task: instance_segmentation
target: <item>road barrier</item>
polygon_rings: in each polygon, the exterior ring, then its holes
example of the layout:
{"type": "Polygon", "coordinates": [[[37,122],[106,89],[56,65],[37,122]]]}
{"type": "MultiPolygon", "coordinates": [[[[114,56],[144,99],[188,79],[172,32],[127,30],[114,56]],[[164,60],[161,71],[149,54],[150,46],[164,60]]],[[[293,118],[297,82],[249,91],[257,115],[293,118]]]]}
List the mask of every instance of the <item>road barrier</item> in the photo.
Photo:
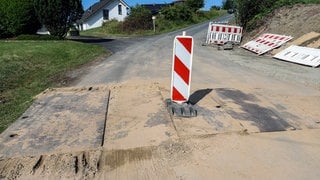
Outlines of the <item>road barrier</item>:
{"type": "Polygon", "coordinates": [[[191,72],[192,68],[193,48],[193,38],[190,36],[186,36],[184,31],[182,36],[176,36],[174,40],[173,51],[172,73],[171,88],[171,99],[166,99],[166,105],[170,114],[175,116],[182,117],[193,117],[197,116],[197,110],[193,109],[193,104],[189,102],[190,92],[191,72]]]}
{"type": "Polygon", "coordinates": [[[179,103],[183,103],[188,101],[190,94],[191,71],[192,66],[193,48],[193,38],[190,36],[185,36],[185,31],[182,36],[176,36],[174,40],[173,56],[172,69],[171,93],[171,100],[174,102],[179,103]]]}
{"type": "Polygon", "coordinates": [[[291,40],[293,37],[290,36],[273,34],[265,33],[254,40],[248,42],[242,46],[241,47],[248,50],[258,54],[259,55],[263,54],[273,49],[278,47],[287,42],[291,40]]]}
{"type": "Polygon", "coordinates": [[[241,42],[242,32],[242,27],[238,26],[227,25],[223,24],[219,24],[211,22],[209,24],[206,42],[208,44],[214,44],[221,45],[226,43],[227,42],[232,42],[236,44],[238,44],[241,42]]]}
{"type": "Polygon", "coordinates": [[[214,21],[213,24],[228,24],[230,22],[226,20],[224,21],[214,21]]]}
{"type": "Polygon", "coordinates": [[[279,59],[291,62],[305,65],[314,67],[318,67],[320,64],[320,49],[311,48],[298,46],[293,45],[278,53],[274,56],[272,57],[279,59]]]}

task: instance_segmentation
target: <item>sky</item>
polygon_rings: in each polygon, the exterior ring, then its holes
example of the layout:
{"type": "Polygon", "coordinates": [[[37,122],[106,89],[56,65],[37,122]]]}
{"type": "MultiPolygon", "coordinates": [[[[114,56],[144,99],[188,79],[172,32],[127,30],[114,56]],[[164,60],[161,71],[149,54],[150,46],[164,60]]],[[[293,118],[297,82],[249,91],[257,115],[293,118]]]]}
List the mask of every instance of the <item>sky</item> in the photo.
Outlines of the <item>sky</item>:
{"type": "MultiPolygon", "coordinates": [[[[159,4],[170,3],[174,1],[172,0],[123,0],[130,6],[134,6],[138,4],[159,4]]],[[[222,4],[222,0],[205,0],[205,5],[204,9],[206,10],[210,9],[210,7],[214,5],[221,6],[222,4]]],[[[84,10],[88,9],[89,7],[100,0],[82,0],[82,2],[84,10]]]]}

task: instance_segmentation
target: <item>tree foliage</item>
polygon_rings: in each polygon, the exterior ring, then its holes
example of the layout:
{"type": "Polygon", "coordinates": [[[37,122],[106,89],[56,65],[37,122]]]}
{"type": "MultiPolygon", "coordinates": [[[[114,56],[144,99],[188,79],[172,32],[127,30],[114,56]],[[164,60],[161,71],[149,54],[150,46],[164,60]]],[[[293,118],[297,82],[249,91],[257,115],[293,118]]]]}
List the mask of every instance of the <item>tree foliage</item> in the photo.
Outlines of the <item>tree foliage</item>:
{"type": "Polygon", "coordinates": [[[191,9],[191,11],[195,12],[204,7],[204,0],[186,0],[185,3],[186,6],[191,9]]]}
{"type": "Polygon", "coordinates": [[[81,0],[34,0],[34,3],[38,18],[41,23],[46,26],[46,27],[49,31],[51,35],[61,37],[61,38],[65,36],[69,29],[75,21],[81,17],[83,13],[83,9],[82,5],[81,0]]]}
{"type": "Polygon", "coordinates": [[[184,4],[177,4],[172,6],[166,7],[161,10],[161,14],[163,15],[165,19],[173,21],[190,21],[192,18],[192,11],[189,7],[184,4]]]}
{"type": "Polygon", "coordinates": [[[151,11],[146,8],[142,6],[137,5],[137,6],[131,8],[131,12],[129,16],[126,19],[123,24],[123,30],[126,32],[132,32],[138,30],[147,30],[152,29],[152,15],[151,11]]]}
{"type": "Polygon", "coordinates": [[[204,0],[187,0],[182,3],[178,3],[168,7],[164,7],[161,11],[161,13],[164,17],[165,18],[172,21],[192,21],[193,16],[195,16],[195,13],[201,9],[203,6],[204,8],[204,0]]]}
{"type": "Polygon", "coordinates": [[[261,0],[257,1],[247,0],[235,0],[235,2],[237,9],[237,13],[236,17],[238,24],[246,28],[249,22],[259,14],[262,13],[270,11],[274,5],[278,0],[261,0]]]}
{"type": "Polygon", "coordinates": [[[215,10],[220,10],[222,8],[219,6],[213,5],[215,6],[211,6],[210,11],[215,10]]]}
{"type": "Polygon", "coordinates": [[[234,7],[234,0],[224,0],[223,2],[222,9],[228,10],[229,9],[233,9],[234,7]]]}
{"type": "Polygon", "coordinates": [[[34,33],[40,28],[40,24],[36,16],[33,4],[33,0],[9,0],[11,1],[5,0],[0,0],[0,38],[5,38],[14,36],[22,34],[30,34],[34,33]]]}
{"type": "Polygon", "coordinates": [[[6,29],[4,23],[5,23],[4,20],[4,14],[1,8],[0,13],[0,38],[4,38],[7,37],[6,29]]]}

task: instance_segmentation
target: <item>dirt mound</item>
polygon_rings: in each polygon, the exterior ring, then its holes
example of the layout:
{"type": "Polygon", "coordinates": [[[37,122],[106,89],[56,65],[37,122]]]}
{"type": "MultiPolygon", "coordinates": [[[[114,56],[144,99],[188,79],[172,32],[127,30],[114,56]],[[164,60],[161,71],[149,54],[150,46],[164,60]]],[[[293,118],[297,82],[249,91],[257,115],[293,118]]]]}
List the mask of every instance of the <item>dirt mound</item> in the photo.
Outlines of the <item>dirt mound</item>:
{"type": "Polygon", "coordinates": [[[245,43],[257,37],[263,33],[271,33],[285,35],[289,35],[295,38],[294,39],[298,38],[303,35],[311,32],[315,32],[320,33],[320,4],[310,4],[306,5],[302,4],[297,4],[293,6],[283,7],[278,9],[271,13],[263,19],[264,22],[262,26],[258,27],[253,31],[245,33],[243,38],[242,43],[245,43]]]}

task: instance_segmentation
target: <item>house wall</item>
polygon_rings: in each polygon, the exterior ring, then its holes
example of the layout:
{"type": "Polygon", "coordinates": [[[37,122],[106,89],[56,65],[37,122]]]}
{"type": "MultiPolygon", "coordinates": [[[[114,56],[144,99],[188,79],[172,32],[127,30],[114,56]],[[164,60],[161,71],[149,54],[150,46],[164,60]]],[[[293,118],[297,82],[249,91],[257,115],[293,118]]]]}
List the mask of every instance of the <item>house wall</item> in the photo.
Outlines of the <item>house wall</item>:
{"type": "Polygon", "coordinates": [[[100,12],[98,12],[92,16],[83,23],[83,30],[86,30],[94,28],[101,27],[103,22],[103,15],[101,10],[100,12]]]}
{"type": "Polygon", "coordinates": [[[109,9],[109,16],[110,20],[113,19],[117,19],[119,21],[124,21],[124,20],[127,15],[127,10],[125,5],[120,1],[121,2],[117,1],[113,1],[113,3],[108,7],[113,7],[109,9]],[[118,5],[121,4],[122,8],[122,15],[119,15],[118,12],[118,5]]]}
{"type": "Polygon", "coordinates": [[[94,28],[101,27],[104,21],[103,18],[103,9],[108,9],[109,11],[109,20],[115,19],[119,21],[124,21],[125,17],[127,17],[127,6],[120,1],[113,1],[113,2],[108,4],[102,9],[98,12],[93,15],[84,22],[82,27],[83,29],[81,30],[86,30],[94,28]],[[118,5],[121,4],[122,8],[122,15],[119,15],[118,12],[118,5]]]}

